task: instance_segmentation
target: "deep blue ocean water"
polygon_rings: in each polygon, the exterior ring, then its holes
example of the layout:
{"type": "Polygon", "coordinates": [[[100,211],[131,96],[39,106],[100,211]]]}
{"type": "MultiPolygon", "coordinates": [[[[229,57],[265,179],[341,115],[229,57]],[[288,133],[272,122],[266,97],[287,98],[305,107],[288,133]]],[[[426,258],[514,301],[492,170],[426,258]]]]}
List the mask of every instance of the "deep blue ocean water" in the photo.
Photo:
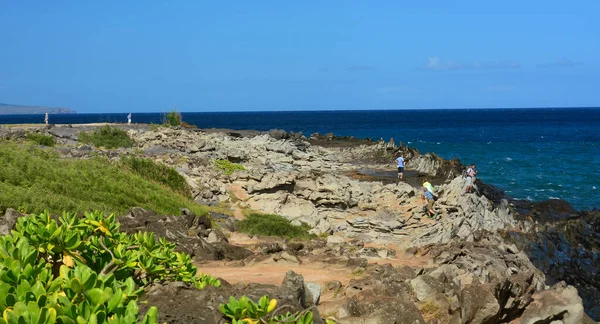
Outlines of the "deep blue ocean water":
{"type": "MultiPolygon", "coordinates": [[[[434,152],[445,158],[457,157],[466,164],[475,163],[479,170],[479,178],[503,189],[513,197],[536,201],[551,198],[565,199],[580,209],[600,208],[600,108],[564,108],[560,109],[490,109],[323,111],[285,112],[230,112],[182,113],[183,120],[202,128],[254,129],[259,130],[282,129],[288,131],[301,132],[308,136],[315,132],[375,139],[394,139],[396,143],[402,142],[425,152],[434,152]]],[[[50,122],[58,124],[102,122],[126,122],[127,113],[117,114],[78,114],[50,115],[50,122]]],[[[0,124],[29,123],[43,123],[43,115],[0,115],[0,124]]],[[[162,113],[133,113],[133,123],[160,123],[164,117],[162,113]]]]}

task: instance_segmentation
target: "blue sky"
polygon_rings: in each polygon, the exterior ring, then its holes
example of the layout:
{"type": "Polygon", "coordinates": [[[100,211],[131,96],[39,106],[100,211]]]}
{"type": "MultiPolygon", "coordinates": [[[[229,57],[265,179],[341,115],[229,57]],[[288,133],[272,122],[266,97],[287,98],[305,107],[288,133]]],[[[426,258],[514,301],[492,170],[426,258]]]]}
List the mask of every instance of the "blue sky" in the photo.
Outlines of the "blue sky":
{"type": "Polygon", "coordinates": [[[161,112],[175,108],[182,111],[385,109],[600,106],[598,83],[600,79],[600,0],[565,1],[311,1],[106,1],[0,1],[0,103],[68,107],[81,112],[161,112]]]}

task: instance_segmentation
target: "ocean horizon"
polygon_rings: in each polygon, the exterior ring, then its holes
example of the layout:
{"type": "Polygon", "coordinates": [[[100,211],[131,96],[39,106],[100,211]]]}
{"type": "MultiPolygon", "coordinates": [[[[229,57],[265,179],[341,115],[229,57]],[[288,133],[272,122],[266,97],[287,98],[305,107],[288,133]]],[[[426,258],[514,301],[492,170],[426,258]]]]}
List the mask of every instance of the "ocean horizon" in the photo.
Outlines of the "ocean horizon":
{"type": "MultiPolygon", "coordinates": [[[[600,170],[597,166],[600,162],[600,108],[587,107],[583,108],[480,108],[458,109],[355,110],[266,111],[181,112],[183,120],[200,128],[221,128],[245,130],[252,129],[262,131],[277,129],[302,133],[308,137],[313,133],[332,133],[338,136],[390,140],[417,148],[422,152],[432,152],[448,159],[457,157],[465,164],[475,163],[479,170],[479,178],[483,181],[498,187],[514,198],[535,201],[550,199],[564,199],[578,209],[591,209],[599,207],[600,170]]],[[[59,124],[112,123],[126,123],[129,112],[119,113],[50,114],[50,123],[59,124]]],[[[43,123],[43,114],[29,115],[0,115],[0,124],[16,124],[43,123]]],[[[161,124],[165,113],[132,113],[133,123],[161,124]]]]}

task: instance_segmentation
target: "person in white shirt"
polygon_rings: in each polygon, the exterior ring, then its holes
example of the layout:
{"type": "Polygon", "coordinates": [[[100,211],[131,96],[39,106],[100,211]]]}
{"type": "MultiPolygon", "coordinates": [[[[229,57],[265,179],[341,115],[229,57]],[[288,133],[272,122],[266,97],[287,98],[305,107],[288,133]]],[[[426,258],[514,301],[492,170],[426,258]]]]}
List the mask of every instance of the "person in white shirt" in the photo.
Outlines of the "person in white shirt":
{"type": "Polygon", "coordinates": [[[478,171],[477,172],[475,164],[471,164],[469,168],[467,169],[466,174],[466,187],[465,194],[470,192],[470,189],[473,184],[475,180],[475,177],[478,171]]]}
{"type": "Polygon", "coordinates": [[[127,117],[128,121],[128,125],[132,124],[131,123],[131,120],[132,116],[130,112],[127,117]]]}

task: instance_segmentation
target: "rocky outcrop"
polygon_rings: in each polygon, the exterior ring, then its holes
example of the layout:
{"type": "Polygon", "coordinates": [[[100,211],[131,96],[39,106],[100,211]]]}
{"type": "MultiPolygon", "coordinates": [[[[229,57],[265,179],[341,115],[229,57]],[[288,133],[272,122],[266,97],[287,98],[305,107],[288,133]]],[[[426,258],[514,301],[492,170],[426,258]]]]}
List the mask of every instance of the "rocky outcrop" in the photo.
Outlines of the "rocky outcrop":
{"type": "Polygon", "coordinates": [[[218,288],[209,286],[201,290],[196,289],[179,282],[157,283],[146,288],[142,300],[147,302],[140,303],[140,312],[145,313],[150,306],[157,306],[159,310],[159,322],[178,324],[205,324],[224,323],[224,319],[219,310],[219,304],[227,303],[230,296],[238,298],[244,295],[257,302],[264,295],[278,300],[279,310],[275,311],[274,315],[310,310],[313,314],[313,323],[318,324],[323,323],[318,309],[314,306],[313,297],[302,276],[290,271],[284,279],[281,286],[254,284],[243,284],[231,285],[226,282],[222,282],[222,286],[218,288]]]}
{"type": "MultiPolygon", "coordinates": [[[[465,180],[461,173],[464,167],[457,159],[447,161],[434,154],[422,154],[414,149],[394,143],[314,134],[309,139],[299,134],[275,130],[268,133],[174,128],[127,127],[128,133],[135,139],[136,147],[130,150],[99,150],[86,146],[58,148],[68,158],[86,158],[98,154],[116,159],[135,150],[175,168],[187,178],[196,201],[211,205],[224,204],[234,209],[249,208],[263,212],[280,214],[296,224],[307,223],[314,234],[326,236],[327,246],[316,249],[315,253],[331,253],[339,257],[345,253],[360,251],[361,257],[385,259],[394,255],[390,250],[365,247],[364,243],[391,244],[400,249],[414,247],[417,254],[432,255],[439,267],[428,269],[404,282],[414,295],[413,304],[433,311],[433,305],[450,320],[460,319],[462,323],[506,321],[527,315],[535,322],[568,321],[579,318],[572,288],[546,287],[563,281],[578,288],[586,311],[600,319],[598,273],[598,213],[578,213],[561,201],[551,201],[532,205],[525,202],[513,201],[499,189],[476,180],[473,193],[464,195],[465,180]],[[425,218],[422,209],[420,177],[434,178],[438,197],[435,208],[440,214],[436,221],[425,218]],[[407,172],[412,181],[398,182],[395,178],[394,154],[401,152],[408,161],[407,172]],[[217,159],[241,164],[244,169],[228,174],[214,164],[217,159]],[[543,313],[552,300],[563,304],[543,313]],[[526,252],[533,264],[529,264],[520,251],[526,252]],[[349,242],[362,242],[363,246],[353,243],[352,249],[346,247],[349,242]],[[496,238],[497,233],[503,233],[503,239],[496,238]],[[548,275],[543,276],[535,267],[548,275]]],[[[247,260],[251,252],[229,245],[225,236],[207,225],[190,225],[176,217],[148,215],[138,210],[133,210],[120,219],[127,230],[150,230],[177,242],[179,249],[192,253],[199,259],[232,259],[247,260]]],[[[392,322],[397,320],[387,307],[390,303],[361,305],[370,303],[366,292],[347,303],[345,318],[392,322]]],[[[54,127],[46,131],[64,142],[75,141],[79,132],[87,129],[54,127]]],[[[270,256],[276,262],[302,263],[301,256],[283,248],[270,256]]],[[[393,307],[413,313],[406,300],[399,300],[393,307]]],[[[19,137],[11,129],[1,128],[0,137],[19,137]]],[[[428,318],[406,316],[418,323],[428,318]]]]}

